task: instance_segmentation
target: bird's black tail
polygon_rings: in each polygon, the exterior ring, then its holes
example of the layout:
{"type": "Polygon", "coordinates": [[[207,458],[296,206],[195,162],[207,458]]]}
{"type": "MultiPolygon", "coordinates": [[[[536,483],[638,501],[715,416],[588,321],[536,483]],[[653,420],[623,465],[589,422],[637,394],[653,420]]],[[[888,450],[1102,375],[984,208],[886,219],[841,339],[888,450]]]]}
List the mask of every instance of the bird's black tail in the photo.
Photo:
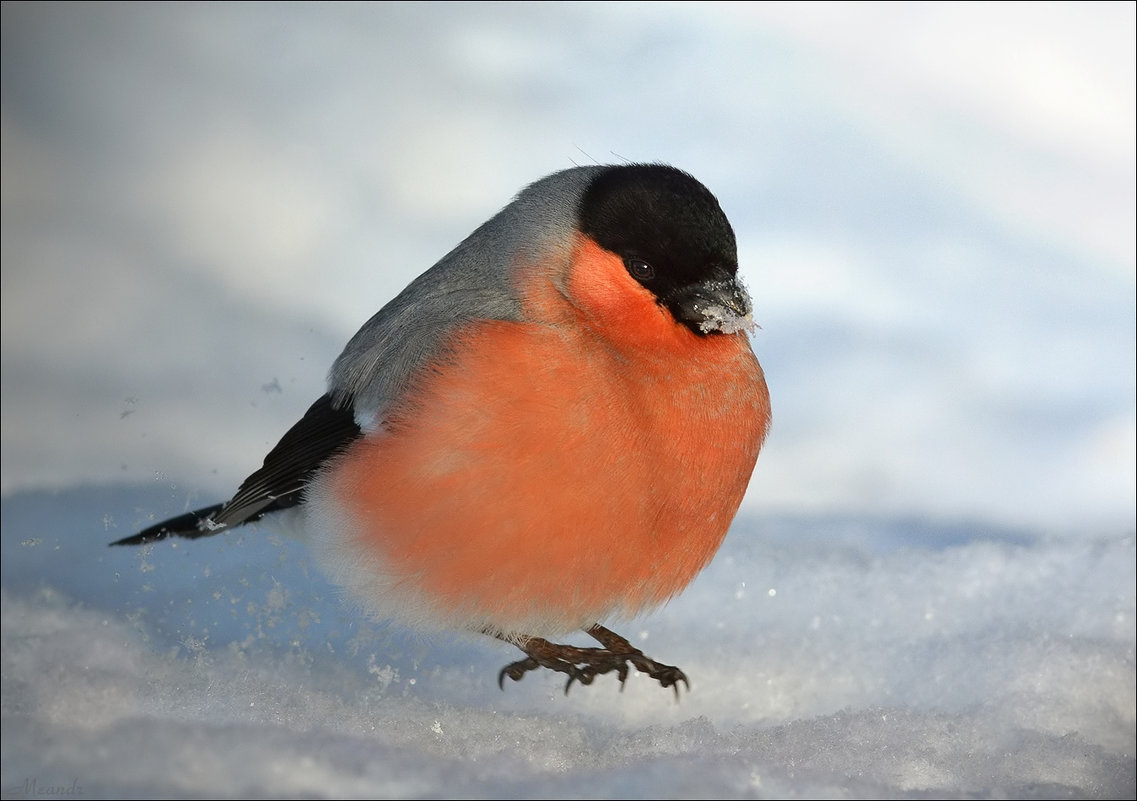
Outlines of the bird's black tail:
{"type": "Polygon", "coordinates": [[[225,504],[216,504],[171,518],[151,526],[136,534],[110,543],[112,546],[121,545],[142,545],[172,537],[180,537],[192,539],[213,535],[231,527],[224,524],[213,524],[213,517],[223,508],[225,504]]]}
{"type": "Polygon", "coordinates": [[[263,466],[248,477],[228,502],[203,508],[160,522],[132,536],[118,540],[110,545],[141,545],[172,537],[195,539],[212,535],[260,519],[266,514],[301,504],[307,483],[325,463],[361,435],[360,425],[356,422],[350,396],[338,403],[327,393],[315,402],[300,421],[290,428],[265,458],[263,466]]]}

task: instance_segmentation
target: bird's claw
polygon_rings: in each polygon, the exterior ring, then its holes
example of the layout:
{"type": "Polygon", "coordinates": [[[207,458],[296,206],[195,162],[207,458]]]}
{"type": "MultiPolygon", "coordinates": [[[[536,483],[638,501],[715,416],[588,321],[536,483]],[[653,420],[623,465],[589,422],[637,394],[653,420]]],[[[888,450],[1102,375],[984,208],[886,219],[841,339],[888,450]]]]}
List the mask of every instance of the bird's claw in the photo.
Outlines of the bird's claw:
{"type": "Polygon", "coordinates": [[[520,681],[526,672],[539,668],[541,665],[534,658],[531,657],[509,664],[500,671],[498,680],[499,688],[504,690],[504,680],[507,676],[513,681],[520,681]]]}
{"type": "Polygon", "coordinates": [[[689,691],[690,687],[687,677],[679,668],[652,660],[621,638],[604,629],[601,634],[611,636],[602,638],[593,629],[589,632],[605,646],[601,648],[583,648],[552,643],[540,638],[529,638],[518,645],[527,654],[526,658],[508,665],[499,672],[499,687],[504,689],[504,681],[507,676],[514,681],[520,681],[526,673],[542,667],[568,676],[564,689],[566,696],[573,684],[591,685],[597,676],[615,671],[622,691],[629,675],[629,666],[657,681],[664,688],[672,687],[678,699],[680,681],[689,691]]]}

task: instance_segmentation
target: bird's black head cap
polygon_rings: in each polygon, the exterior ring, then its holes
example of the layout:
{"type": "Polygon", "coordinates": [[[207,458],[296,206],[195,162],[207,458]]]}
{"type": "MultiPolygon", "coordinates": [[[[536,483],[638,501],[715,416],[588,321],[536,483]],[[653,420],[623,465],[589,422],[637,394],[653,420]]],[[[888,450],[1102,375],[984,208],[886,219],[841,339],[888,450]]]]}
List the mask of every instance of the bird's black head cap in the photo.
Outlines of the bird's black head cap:
{"type": "Polygon", "coordinates": [[[663,304],[677,292],[694,285],[717,281],[733,281],[737,273],[737,248],[734,232],[716,198],[703,184],[686,172],[670,166],[654,164],[633,164],[607,168],[597,174],[583,194],[579,209],[579,230],[604,248],[621,256],[632,277],[651,290],[663,304]]]}

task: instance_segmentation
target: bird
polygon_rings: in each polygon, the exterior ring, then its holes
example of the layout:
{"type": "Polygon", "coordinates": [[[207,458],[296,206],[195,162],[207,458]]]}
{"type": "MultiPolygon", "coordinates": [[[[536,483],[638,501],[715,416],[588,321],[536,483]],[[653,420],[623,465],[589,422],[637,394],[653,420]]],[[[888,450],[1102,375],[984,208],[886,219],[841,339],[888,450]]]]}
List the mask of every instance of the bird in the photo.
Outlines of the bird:
{"type": "Polygon", "coordinates": [[[739,277],[736,234],[714,194],[688,172],[660,162],[568,167],[532,183],[371,317],[350,340],[329,371],[327,388],[227,501],[169,518],[111,545],[141,545],[166,539],[213,536],[254,521],[288,518],[304,532],[315,562],[370,615],[421,629],[477,632],[511,644],[525,655],[499,672],[498,685],[544,668],[567,676],[565,690],[615,671],[622,689],[632,668],[676,692],[691,685],[682,669],[650,658],[602,622],[632,617],[659,607],[687,586],[715,555],[741,504],[772,419],[767,383],[749,337],[754,328],[752,298],[739,277]],[[554,640],[583,630],[599,647],[575,647],[554,640]]]}

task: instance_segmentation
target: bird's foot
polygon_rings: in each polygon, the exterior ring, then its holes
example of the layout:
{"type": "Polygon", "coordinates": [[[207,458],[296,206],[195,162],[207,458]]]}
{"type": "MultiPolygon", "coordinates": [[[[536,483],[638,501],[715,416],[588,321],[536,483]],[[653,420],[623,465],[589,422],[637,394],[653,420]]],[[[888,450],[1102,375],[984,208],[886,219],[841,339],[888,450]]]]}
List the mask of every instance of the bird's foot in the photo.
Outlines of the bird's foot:
{"type": "Polygon", "coordinates": [[[598,648],[583,648],[553,643],[541,638],[530,637],[517,645],[528,657],[508,665],[499,673],[499,687],[504,688],[504,681],[507,676],[514,681],[519,681],[529,671],[544,668],[566,674],[568,678],[565,687],[566,695],[574,682],[589,686],[597,676],[615,671],[622,690],[629,674],[629,665],[653,678],[664,688],[672,687],[678,699],[680,681],[689,691],[689,682],[685,674],[677,667],[661,663],[649,658],[623,638],[603,626],[596,625],[586,631],[604,647],[598,648]]]}

